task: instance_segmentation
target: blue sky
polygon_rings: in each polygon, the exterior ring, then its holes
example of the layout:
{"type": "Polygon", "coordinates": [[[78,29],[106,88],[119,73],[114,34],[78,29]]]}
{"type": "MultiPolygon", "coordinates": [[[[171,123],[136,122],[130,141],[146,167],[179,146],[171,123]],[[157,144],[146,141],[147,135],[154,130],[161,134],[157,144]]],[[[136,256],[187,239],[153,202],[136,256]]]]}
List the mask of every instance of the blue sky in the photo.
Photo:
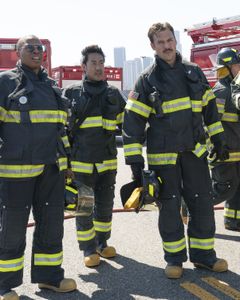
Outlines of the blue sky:
{"type": "Polygon", "coordinates": [[[99,44],[102,48],[106,55],[106,65],[113,65],[113,47],[124,46],[126,49],[127,59],[131,59],[142,56],[152,56],[153,52],[150,46],[147,36],[147,32],[149,28],[153,23],[158,22],[168,21],[175,29],[180,31],[181,40],[184,57],[189,58],[191,40],[183,29],[191,27],[194,24],[212,20],[213,17],[217,18],[221,18],[233,16],[240,14],[240,7],[239,0],[224,1],[208,0],[195,1],[185,0],[137,0],[84,0],[41,0],[37,1],[27,0],[1,0],[1,6],[0,33],[2,37],[19,37],[29,34],[34,34],[42,38],[46,38],[50,40],[52,45],[52,63],[53,67],[61,65],[72,65],[79,64],[82,49],[89,44],[99,44]]]}

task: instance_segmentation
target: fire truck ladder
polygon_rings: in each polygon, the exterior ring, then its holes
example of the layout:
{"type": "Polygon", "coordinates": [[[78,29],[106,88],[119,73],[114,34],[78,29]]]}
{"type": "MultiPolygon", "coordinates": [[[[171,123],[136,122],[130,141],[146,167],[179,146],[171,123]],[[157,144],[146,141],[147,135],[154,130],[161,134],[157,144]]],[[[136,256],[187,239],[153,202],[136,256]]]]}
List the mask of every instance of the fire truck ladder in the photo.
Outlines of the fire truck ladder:
{"type": "Polygon", "coordinates": [[[186,29],[184,30],[192,39],[195,44],[203,43],[207,42],[211,40],[215,40],[228,37],[230,38],[239,34],[240,34],[240,15],[237,16],[220,19],[212,18],[214,19],[210,22],[200,23],[193,26],[193,28],[186,29]]]}

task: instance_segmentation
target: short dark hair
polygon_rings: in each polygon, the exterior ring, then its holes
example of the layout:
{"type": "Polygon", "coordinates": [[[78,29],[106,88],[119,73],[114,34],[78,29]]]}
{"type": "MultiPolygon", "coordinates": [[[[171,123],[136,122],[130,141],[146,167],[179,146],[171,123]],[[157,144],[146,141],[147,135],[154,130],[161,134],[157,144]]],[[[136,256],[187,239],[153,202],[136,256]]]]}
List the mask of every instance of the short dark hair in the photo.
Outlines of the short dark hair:
{"type": "Polygon", "coordinates": [[[81,51],[82,57],[81,62],[82,64],[86,64],[88,60],[88,55],[92,53],[97,53],[103,56],[104,61],[105,63],[105,55],[102,49],[97,45],[91,45],[86,47],[81,51]]]}
{"type": "Polygon", "coordinates": [[[161,23],[159,22],[160,23],[155,23],[149,28],[148,33],[148,37],[150,40],[152,44],[154,40],[153,37],[158,31],[163,31],[167,29],[169,29],[173,34],[175,38],[174,29],[168,22],[161,23]]]}
{"type": "Polygon", "coordinates": [[[31,40],[40,40],[37,36],[33,35],[28,35],[24,36],[20,38],[19,39],[17,42],[16,46],[16,50],[19,51],[26,42],[26,41],[31,40]]]}

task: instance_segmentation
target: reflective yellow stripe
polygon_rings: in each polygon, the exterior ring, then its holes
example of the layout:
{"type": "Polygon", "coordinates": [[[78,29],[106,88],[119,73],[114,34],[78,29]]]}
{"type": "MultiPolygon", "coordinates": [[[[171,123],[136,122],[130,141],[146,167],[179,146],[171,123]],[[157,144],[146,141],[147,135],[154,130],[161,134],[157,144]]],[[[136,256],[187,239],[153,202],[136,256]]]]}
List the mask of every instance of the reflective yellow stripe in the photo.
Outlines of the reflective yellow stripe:
{"type": "Polygon", "coordinates": [[[208,126],[207,125],[209,135],[211,136],[215,135],[224,131],[222,126],[221,122],[217,121],[219,122],[216,122],[208,126]]]}
{"type": "Polygon", "coordinates": [[[176,164],[177,156],[178,156],[177,153],[166,153],[152,154],[148,153],[147,156],[149,166],[150,165],[161,165],[176,164]]]}
{"type": "Polygon", "coordinates": [[[97,163],[95,164],[98,172],[100,173],[108,170],[116,170],[117,168],[117,159],[112,159],[114,160],[106,160],[102,162],[104,163],[97,163]]]}
{"type": "Polygon", "coordinates": [[[151,107],[146,105],[139,101],[129,98],[126,105],[126,109],[134,112],[146,118],[148,118],[152,110],[152,108],[151,107]]]}
{"type": "Polygon", "coordinates": [[[9,178],[23,178],[34,177],[39,175],[43,172],[44,166],[45,165],[0,165],[0,177],[9,178]]]}
{"type": "Polygon", "coordinates": [[[111,231],[112,222],[105,222],[93,221],[94,225],[95,231],[103,232],[107,232],[111,231]]]}
{"type": "Polygon", "coordinates": [[[37,266],[56,266],[61,265],[61,264],[63,260],[63,253],[61,250],[61,252],[53,254],[37,253],[34,254],[34,265],[37,266]]]}
{"type": "Polygon", "coordinates": [[[69,209],[70,210],[71,209],[75,209],[76,208],[76,204],[69,204],[65,207],[65,211],[69,209]]]}
{"type": "Polygon", "coordinates": [[[235,213],[236,211],[234,209],[224,208],[224,217],[235,218],[235,213]]]}
{"type": "Polygon", "coordinates": [[[80,128],[87,128],[102,127],[103,125],[103,123],[102,116],[96,116],[92,117],[89,117],[84,120],[80,126],[80,128]]]}
{"type": "MultiPolygon", "coordinates": [[[[30,110],[29,113],[30,119],[32,123],[61,123],[66,124],[67,118],[67,114],[65,111],[57,110],[30,110]]],[[[0,121],[12,123],[20,123],[20,115],[21,115],[19,111],[13,111],[9,110],[9,111],[6,110],[2,107],[0,107],[0,121]]]]}
{"type": "Polygon", "coordinates": [[[132,144],[124,145],[123,147],[124,149],[124,153],[125,157],[129,156],[138,155],[142,155],[142,145],[138,143],[134,143],[132,144]]]}
{"type": "Polygon", "coordinates": [[[149,184],[149,193],[152,197],[154,194],[154,188],[152,184],[149,184]]]}
{"type": "Polygon", "coordinates": [[[116,120],[106,119],[103,118],[102,121],[102,127],[107,130],[116,130],[117,121],[116,120]]]}
{"type": "Polygon", "coordinates": [[[93,173],[94,164],[92,163],[88,163],[76,161],[71,161],[71,163],[72,171],[77,172],[91,174],[93,173]]]}
{"type": "Polygon", "coordinates": [[[233,113],[229,113],[225,112],[223,115],[221,120],[223,121],[232,122],[237,122],[239,121],[239,117],[238,114],[233,113]]]}
{"type": "Polygon", "coordinates": [[[165,113],[174,113],[174,112],[187,109],[191,109],[191,102],[189,97],[184,97],[182,98],[176,99],[168,101],[164,101],[162,105],[163,111],[165,113]]]}
{"type": "Polygon", "coordinates": [[[202,157],[201,156],[206,153],[207,150],[206,145],[202,145],[199,143],[197,143],[195,147],[195,150],[191,151],[198,157],[202,157]]]}
{"type": "Polygon", "coordinates": [[[20,270],[23,269],[24,265],[24,256],[21,257],[16,259],[6,260],[0,260],[0,272],[15,272],[20,270]]]}
{"type": "Polygon", "coordinates": [[[229,152],[229,159],[223,161],[225,162],[229,162],[240,161],[240,152],[229,152]]]}
{"type": "MultiPolygon", "coordinates": [[[[77,172],[89,174],[92,174],[93,172],[94,167],[94,163],[88,163],[76,161],[71,161],[71,163],[72,171],[77,172]]],[[[117,159],[112,159],[114,160],[104,160],[103,163],[97,163],[95,164],[98,172],[100,173],[109,170],[116,170],[117,168],[117,159]]]]}
{"type": "Polygon", "coordinates": [[[216,97],[216,102],[218,110],[219,113],[223,114],[224,112],[225,103],[225,99],[217,98],[216,97]]]}
{"type": "Polygon", "coordinates": [[[163,247],[166,252],[172,253],[176,253],[186,248],[186,242],[185,237],[180,240],[172,242],[163,242],[163,247]]]}
{"type": "Polygon", "coordinates": [[[75,194],[78,194],[78,191],[75,189],[67,185],[65,185],[65,189],[75,194]]]}
{"type": "Polygon", "coordinates": [[[94,227],[91,228],[91,229],[84,231],[77,231],[77,240],[80,241],[90,241],[90,240],[94,239],[95,235],[96,235],[94,227]]]}
{"type": "Polygon", "coordinates": [[[120,112],[117,116],[116,120],[117,124],[122,124],[123,123],[124,113],[123,111],[121,114],[120,112]]]}
{"type": "Polygon", "coordinates": [[[210,100],[216,99],[215,98],[215,96],[212,90],[213,89],[207,89],[204,94],[202,98],[202,104],[203,106],[207,106],[210,100]]]}
{"type": "Polygon", "coordinates": [[[0,121],[4,122],[8,123],[6,122],[13,123],[20,123],[20,112],[18,111],[14,111],[8,110],[10,111],[5,110],[4,108],[0,106],[0,121]]]}
{"type": "Polygon", "coordinates": [[[34,111],[29,111],[30,119],[32,123],[61,123],[66,124],[67,118],[67,114],[65,111],[55,110],[32,110],[34,111]]]}
{"type": "Polygon", "coordinates": [[[60,172],[61,171],[66,170],[68,168],[68,164],[67,163],[68,159],[65,157],[60,157],[62,158],[58,158],[57,160],[60,172]]]}
{"type": "Polygon", "coordinates": [[[193,248],[205,250],[210,250],[214,248],[214,238],[205,239],[201,239],[195,238],[190,237],[190,248],[193,248]]]}
{"type": "Polygon", "coordinates": [[[195,112],[202,112],[202,101],[200,100],[191,100],[192,111],[195,112]]]}
{"type": "Polygon", "coordinates": [[[67,136],[64,136],[62,137],[61,138],[65,148],[71,147],[70,146],[69,141],[67,136]]]}
{"type": "Polygon", "coordinates": [[[236,217],[236,219],[240,219],[240,210],[237,210],[236,217]]]}

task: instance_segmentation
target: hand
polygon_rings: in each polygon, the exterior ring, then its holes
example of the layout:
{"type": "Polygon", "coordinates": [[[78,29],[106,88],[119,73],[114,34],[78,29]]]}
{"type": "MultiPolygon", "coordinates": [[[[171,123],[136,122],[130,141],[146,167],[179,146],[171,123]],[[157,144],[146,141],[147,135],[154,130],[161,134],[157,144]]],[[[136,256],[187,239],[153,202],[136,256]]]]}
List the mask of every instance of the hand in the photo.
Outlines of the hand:
{"type": "Polygon", "coordinates": [[[69,167],[65,172],[65,177],[66,179],[70,179],[73,180],[75,178],[74,173],[69,167]]]}
{"type": "Polygon", "coordinates": [[[220,143],[215,143],[213,148],[210,153],[209,157],[211,160],[212,158],[211,163],[213,163],[219,160],[222,161],[229,159],[229,152],[227,146],[227,145],[220,143]]]}
{"type": "Polygon", "coordinates": [[[139,184],[140,187],[142,184],[142,171],[144,168],[144,163],[137,162],[139,163],[135,163],[131,164],[132,177],[132,179],[137,181],[139,184]]]}

